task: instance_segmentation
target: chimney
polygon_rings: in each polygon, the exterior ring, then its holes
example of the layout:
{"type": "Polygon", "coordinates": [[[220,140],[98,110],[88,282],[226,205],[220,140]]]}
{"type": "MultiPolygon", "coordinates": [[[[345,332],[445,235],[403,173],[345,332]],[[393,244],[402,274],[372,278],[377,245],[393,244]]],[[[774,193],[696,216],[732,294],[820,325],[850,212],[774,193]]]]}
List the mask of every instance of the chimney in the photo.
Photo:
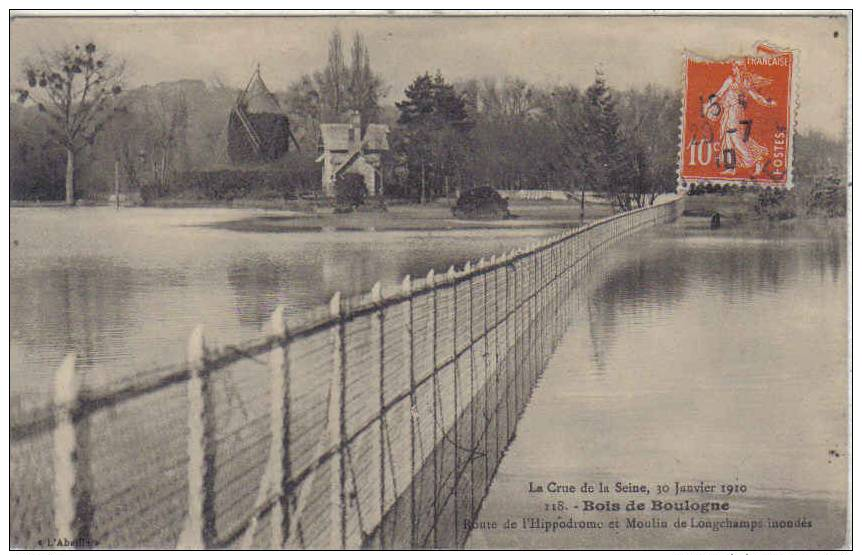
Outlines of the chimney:
{"type": "Polygon", "coordinates": [[[354,110],[350,112],[350,117],[349,121],[351,130],[351,135],[357,140],[361,140],[361,116],[360,111],[354,110]]]}

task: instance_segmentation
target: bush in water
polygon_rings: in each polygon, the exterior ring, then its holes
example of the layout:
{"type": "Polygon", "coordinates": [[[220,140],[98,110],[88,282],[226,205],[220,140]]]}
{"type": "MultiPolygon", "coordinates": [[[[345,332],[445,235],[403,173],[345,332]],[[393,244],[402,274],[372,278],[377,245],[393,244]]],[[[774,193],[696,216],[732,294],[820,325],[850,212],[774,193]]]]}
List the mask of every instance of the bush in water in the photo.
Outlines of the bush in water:
{"type": "Polygon", "coordinates": [[[508,201],[502,197],[496,190],[490,187],[483,186],[470,189],[462,193],[453,209],[453,214],[457,217],[493,217],[497,218],[509,216],[508,201]]]}
{"type": "Polygon", "coordinates": [[[367,190],[363,176],[356,174],[349,173],[343,174],[337,178],[335,188],[335,195],[336,203],[339,208],[347,208],[354,209],[364,204],[367,197],[367,190]]]}

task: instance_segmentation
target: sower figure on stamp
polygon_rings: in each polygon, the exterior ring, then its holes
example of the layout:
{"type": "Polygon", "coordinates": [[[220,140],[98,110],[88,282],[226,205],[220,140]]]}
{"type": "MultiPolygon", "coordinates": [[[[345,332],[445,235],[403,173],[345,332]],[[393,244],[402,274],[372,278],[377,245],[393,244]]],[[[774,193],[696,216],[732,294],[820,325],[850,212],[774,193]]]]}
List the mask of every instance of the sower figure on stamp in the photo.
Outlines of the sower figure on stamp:
{"type": "Polygon", "coordinates": [[[770,79],[754,74],[744,69],[743,62],[735,61],[732,65],[732,75],[727,78],[717,92],[709,97],[708,101],[704,106],[704,115],[713,122],[720,117],[720,147],[725,170],[721,173],[735,175],[737,166],[745,168],[755,167],[754,175],[760,175],[770,150],[750,138],[752,120],[745,117],[745,109],[748,95],[761,106],[774,107],[776,102],[761,95],[757,89],[771,83],[770,79]]]}

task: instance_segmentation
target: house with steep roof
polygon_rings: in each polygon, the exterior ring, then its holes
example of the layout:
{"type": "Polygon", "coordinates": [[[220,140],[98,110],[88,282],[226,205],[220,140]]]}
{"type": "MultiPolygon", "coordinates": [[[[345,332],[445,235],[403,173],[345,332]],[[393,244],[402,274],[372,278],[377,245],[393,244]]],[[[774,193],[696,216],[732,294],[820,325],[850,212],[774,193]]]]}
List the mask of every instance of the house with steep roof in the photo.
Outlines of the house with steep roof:
{"type": "Polygon", "coordinates": [[[369,124],[362,128],[360,113],[355,111],[350,114],[349,123],[333,123],[321,124],[320,145],[320,155],[316,162],[323,163],[322,180],[323,193],[327,196],[335,196],[335,182],[341,174],[352,173],[362,175],[369,196],[379,195],[383,193],[382,165],[382,153],[389,149],[388,139],[389,127],[383,124],[369,124]]]}

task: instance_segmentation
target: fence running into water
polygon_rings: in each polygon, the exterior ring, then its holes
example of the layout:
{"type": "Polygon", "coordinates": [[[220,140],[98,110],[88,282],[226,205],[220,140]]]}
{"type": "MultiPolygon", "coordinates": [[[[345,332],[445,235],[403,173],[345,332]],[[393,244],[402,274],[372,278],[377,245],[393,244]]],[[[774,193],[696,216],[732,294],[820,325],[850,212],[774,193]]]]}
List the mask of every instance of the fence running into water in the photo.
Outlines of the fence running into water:
{"type": "Polygon", "coordinates": [[[455,270],[413,281],[407,276],[399,291],[384,292],[378,283],[367,297],[347,300],[336,294],[327,309],[286,324],[282,307],[275,310],[265,339],[238,346],[208,348],[201,327],[192,332],[185,365],[144,372],[99,392],[82,389],[73,354],[68,356],[55,376],[55,406],[13,416],[10,428],[10,544],[20,547],[48,546],[59,538],[84,547],[244,547],[349,548],[462,547],[468,535],[463,520],[475,518],[541,371],[575,311],[591,261],[616,241],[651,226],[677,219],[683,200],[677,200],[614,216],[552,237],[534,247],[455,270]]]}

